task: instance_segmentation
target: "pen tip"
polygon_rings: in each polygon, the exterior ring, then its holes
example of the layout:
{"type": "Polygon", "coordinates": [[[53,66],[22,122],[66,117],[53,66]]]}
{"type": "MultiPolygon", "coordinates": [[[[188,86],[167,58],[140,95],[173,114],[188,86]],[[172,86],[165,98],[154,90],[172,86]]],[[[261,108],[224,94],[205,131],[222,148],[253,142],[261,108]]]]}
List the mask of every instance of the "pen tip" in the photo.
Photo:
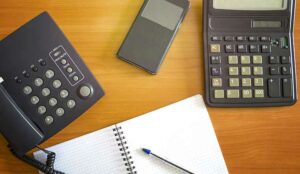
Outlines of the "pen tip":
{"type": "Polygon", "coordinates": [[[151,150],[145,148],[141,149],[147,154],[150,155],[151,154],[151,150]]]}

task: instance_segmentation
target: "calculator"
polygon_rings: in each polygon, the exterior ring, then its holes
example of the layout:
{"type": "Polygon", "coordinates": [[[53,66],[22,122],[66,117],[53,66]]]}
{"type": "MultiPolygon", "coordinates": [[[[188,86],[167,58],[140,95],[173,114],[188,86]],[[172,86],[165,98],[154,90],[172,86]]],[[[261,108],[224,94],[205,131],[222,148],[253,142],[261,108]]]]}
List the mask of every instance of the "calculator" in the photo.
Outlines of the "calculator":
{"type": "Polygon", "coordinates": [[[295,0],[271,0],[267,1],[255,0],[204,0],[203,10],[204,16],[204,46],[206,90],[206,101],[208,105],[216,107],[242,107],[275,106],[294,105],[297,99],[295,65],[294,42],[293,30],[294,26],[295,4],[295,0]]]}

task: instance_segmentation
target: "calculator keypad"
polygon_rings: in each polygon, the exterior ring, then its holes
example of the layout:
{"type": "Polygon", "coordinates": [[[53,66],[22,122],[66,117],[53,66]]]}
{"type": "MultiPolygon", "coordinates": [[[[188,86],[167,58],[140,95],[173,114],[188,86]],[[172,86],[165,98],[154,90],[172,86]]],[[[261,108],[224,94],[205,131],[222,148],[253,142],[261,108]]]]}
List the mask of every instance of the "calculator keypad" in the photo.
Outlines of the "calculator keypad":
{"type": "MultiPolygon", "coordinates": [[[[210,89],[210,97],[213,102],[223,104],[233,103],[234,104],[249,104],[257,102],[260,103],[268,102],[270,103],[275,102],[290,101],[293,94],[293,81],[291,59],[289,49],[280,47],[280,45],[274,41],[275,39],[270,36],[251,36],[235,35],[222,36],[216,35],[211,37],[209,42],[210,46],[209,55],[209,76],[211,80],[210,89]]],[[[277,36],[276,38],[281,38],[277,36]]]]}

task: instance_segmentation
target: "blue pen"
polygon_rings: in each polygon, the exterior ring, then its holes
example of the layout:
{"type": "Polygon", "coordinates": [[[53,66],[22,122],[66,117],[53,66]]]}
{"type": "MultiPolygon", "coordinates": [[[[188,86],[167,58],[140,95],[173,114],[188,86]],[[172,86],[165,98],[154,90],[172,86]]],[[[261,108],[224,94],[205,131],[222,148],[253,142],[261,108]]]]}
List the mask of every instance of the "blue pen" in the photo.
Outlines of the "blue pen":
{"type": "Polygon", "coordinates": [[[142,149],[144,153],[145,152],[147,155],[151,155],[169,164],[185,172],[189,174],[195,174],[191,172],[173,163],[155,154],[151,152],[151,150],[144,148],[142,149]]]}

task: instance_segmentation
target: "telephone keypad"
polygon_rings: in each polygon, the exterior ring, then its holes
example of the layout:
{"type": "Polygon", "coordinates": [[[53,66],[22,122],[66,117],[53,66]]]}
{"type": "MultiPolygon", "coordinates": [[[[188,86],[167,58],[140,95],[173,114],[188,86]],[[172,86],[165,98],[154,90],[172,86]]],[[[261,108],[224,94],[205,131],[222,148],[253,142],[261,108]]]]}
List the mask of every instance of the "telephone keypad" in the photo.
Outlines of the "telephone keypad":
{"type": "Polygon", "coordinates": [[[23,90],[24,94],[29,95],[32,93],[32,88],[30,86],[26,86],[26,88],[25,86],[23,90]]]}
{"type": "Polygon", "coordinates": [[[54,80],[53,83],[53,87],[57,89],[61,87],[61,85],[62,85],[60,80],[54,80]]]}
{"type": "Polygon", "coordinates": [[[47,70],[45,74],[46,78],[50,79],[53,78],[55,74],[54,71],[50,70],[47,70]]]}
{"type": "Polygon", "coordinates": [[[64,111],[65,112],[63,108],[58,108],[56,111],[56,115],[60,117],[64,115],[64,111]]]}
{"type": "Polygon", "coordinates": [[[45,97],[49,96],[51,93],[50,89],[49,88],[46,88],[42,89],[42,95],[45,97]]]}
{"type": "Polygon", "coordinates": [[[68,108],[72,109],[73,108],[76,106],[76,102],[73,100],[69,100],[67,103],[68,108]]]}
{"type": "Polygon", "coordinates": [[[41,106],[39,107],[38,108],[38,113],[42,115],[46,113],[47,110],[45,106],[41,106]]]}
{"type": "Polygon", "coordinates": [[[52,116],[48,116],[45,118],[45,122],[47,125],[51,125],[52,124],[54,120],[52,116]]]}
{"type": "Polygon", "coordinates": [[[49,101],[49,105],[53,107],[57,105],[57,99],[53,98],[52,97],[49,101]]]}
{"type": "Polygon", "coordinates": [[[34,97],[31,97],[31,103],[35,105],[38,104],[40,99],[36,96],[32,96],[34,97]]]}

